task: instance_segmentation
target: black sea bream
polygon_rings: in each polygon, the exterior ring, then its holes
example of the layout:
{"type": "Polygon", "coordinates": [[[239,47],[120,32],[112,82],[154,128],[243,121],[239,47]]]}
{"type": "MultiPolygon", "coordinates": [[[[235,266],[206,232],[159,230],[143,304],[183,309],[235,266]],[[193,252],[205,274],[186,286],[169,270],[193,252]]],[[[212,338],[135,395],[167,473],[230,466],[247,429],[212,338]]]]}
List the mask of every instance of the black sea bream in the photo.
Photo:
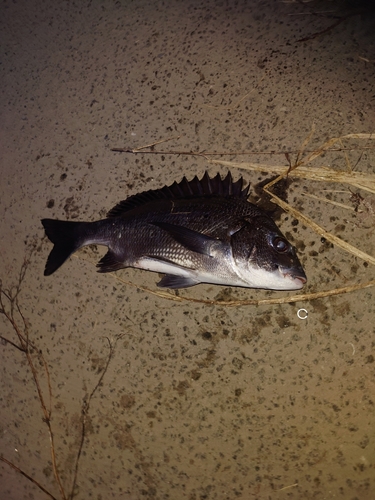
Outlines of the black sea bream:
{"type": "Polygon", "coordinates": [[[234,183],[230,172],[223,180],[219,174],[212,178],[206,172],[202,178],[194,177],[190,182],[184,177],[182,181],[159,189],[146,191],[130,197],[116,205],[107,215],[106,219],[93,222],[79,222],[42,219],[46,234],[54,246],[47,260],[44,275],[51,275],[77,250],[86,245],[104,245],[108,247],[108,251],[98,264],[98,272],[110,272],[129,267],[144,269],[165,274],[157,286],[175,289],[188,287],[201,283],[281,290],[301,289],[306,281],[306,276],[293,247],[285,238],[271,218],[261,209],[247,201],[249,186],[244,187],[242,177],[234,183]]]}

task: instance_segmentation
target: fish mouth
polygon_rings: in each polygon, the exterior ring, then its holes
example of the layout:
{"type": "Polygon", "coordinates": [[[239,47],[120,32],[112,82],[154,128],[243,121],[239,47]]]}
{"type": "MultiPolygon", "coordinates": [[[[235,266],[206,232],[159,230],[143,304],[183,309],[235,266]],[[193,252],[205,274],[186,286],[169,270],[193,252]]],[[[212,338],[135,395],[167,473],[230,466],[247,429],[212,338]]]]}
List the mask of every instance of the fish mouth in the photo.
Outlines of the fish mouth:
{"type": "Polygon", "coordinates": [[[306,277],[298,276],[291,276],[291,277],[298,288],[302,288],[306,283],[307,282],[307,278],[306,277]]]}
{"type": "Polygon", "coordinates": [[[302,269],[294,270],[287,269],[280,267],[279,266],[279,270],[283,277],[290,280],[295,284],[296,288],[296,289],[300,289],[305,285],[307,281],[307,277],[303,270],[302,269]]]}

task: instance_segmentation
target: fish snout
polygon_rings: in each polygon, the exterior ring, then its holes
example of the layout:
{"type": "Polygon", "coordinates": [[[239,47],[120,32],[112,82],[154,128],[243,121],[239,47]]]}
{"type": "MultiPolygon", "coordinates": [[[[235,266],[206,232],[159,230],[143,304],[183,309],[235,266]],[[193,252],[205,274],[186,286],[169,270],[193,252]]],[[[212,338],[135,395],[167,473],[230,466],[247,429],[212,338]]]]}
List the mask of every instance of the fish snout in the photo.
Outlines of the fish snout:
{"type": "Polygon", "coordinates": [[[282,274],[284,278],[291,280],[295,285],[295,289],[300,289],[305,285],[307,281],[307,277],[302,267],[300,267],[292,269],[284,268],[280,266],[279,269],[280,273],[282,274]]]}

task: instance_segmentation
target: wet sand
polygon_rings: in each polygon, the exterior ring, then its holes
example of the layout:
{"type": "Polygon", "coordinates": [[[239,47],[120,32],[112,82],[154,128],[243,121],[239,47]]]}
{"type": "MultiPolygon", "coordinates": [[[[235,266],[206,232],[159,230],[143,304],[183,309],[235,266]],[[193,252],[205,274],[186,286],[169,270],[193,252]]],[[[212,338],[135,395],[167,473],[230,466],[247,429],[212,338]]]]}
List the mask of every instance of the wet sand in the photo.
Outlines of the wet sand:
{"type": "MultiPolygon", "coordinates": [[[[84,2],[4,2],[1,8],[1,136],[0,230],[2,234],[0,276],[4,291],[16,285],[24,258],[31,255],[18,297],[32,346],[31,353],[52,428],[60,489],[54,476],[49,433],[26,355],[6,340],[20,344],[8,320],[1,315],[0,455],[40,483],[55,498],[70,498],[79,452],[74,499],[90,499],[324,499],[365,500],[375,497],[374,388],[374,288],[306,302],[238,306],[210,305],[199,300],[255,300],[289,296],[294,292],[271,292],[205,285],[178,292],[181,302],[160,297],[135,285],[157,291],[158,275],[126,268],[113,275],[96,274],[95,264],[104,253],[104,248],[83,248],[50,278],[42,275],[51,244],[45,236],[39,219],[97,220],[126,196],[208,172],[226,174],[228,167],[209,162],[213,158],[275,166],[293,164],[305,139],[316,128],[306,149],[312,151],[334,136],[374,132],[375,30],[374,12],[354,13],[349,2],[197,2],[193,1],[141,2],[88,1],[84,2]],[[138,148],[169,139],[154,147],[165,154],[115,153],[111,148],[138,148]],[[167,154],[171,152],[203,152],[207,155],[167,154]],[[233,154],[208,156],[207,152],[233,154]]],[[[331,232],[374,256],[374,213],[357,213],[347,185],[292,178],[287,190],[288,202],[331,232]],[[350,208],[329,204],[325,197],[350,208]]],[[[276,222],[297,248],[308,277],[306,294],[375,280],[373,266],[326,241],[286,213],[276,222]]],[[[374,140],[343,140],[348,151],[327,152],[310,165],[374,173],[374,140]]],[[[9,500],[52,498],[4,462],[0,462],[0,498],[9,500]]],[[[272,177],[271,171],[255,172],[230,168],[235,179],[240,175],[253,185],[272,177]]],[[[353,188],[371,205],[371,193],[353,188]]],[[[17,324],[25,335],[23,319],[14,311],[17,324]]]]}

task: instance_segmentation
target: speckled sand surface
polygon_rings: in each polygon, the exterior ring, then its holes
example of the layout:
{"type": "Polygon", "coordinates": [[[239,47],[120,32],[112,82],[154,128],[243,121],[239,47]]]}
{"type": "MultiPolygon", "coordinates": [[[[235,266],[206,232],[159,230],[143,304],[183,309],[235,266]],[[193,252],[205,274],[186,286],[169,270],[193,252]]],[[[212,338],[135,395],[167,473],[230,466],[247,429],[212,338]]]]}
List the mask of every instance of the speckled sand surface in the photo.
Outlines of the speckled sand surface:
{"type": "MultiPolygon", "coordinates": [[[[374,288],[296,304],[229,307],[166,300],[119,281],[118,277],[156,291],[157,274],[128,269],[113,276],[96,274],[94,265],[104,249],[83,249],[54,275],[45,279],[42,272],[52,244],[44,237],[40,218],[96,220],[128,195],[205,172],[226,174],[227,169],[196,156],[124,154],[110,152],[113,147],[135,148],[170,138],[159,150],[226,152],[297,151],[315,124],[310,151],[334,136],[375,132],[375,29],[373,12],[349,17],[325,34],[302,41],[336,22],[326,10],[343,16],[349,10],[346,2],[210,1],[29,1],[2,1],[0,8],[1,90],[0,276],[5,290],[15,284],[24,258],[35,245],[18,300],[28,327],[30,341],[42,352],[50,374],[51,404],[41,358],[31,351],[46,403],[50,404],[57,465],[65,497],[70,499],[74,468],[82,432],[82,408],[105,370],[110,341],[114,351],[103,379],[90,401],[74,499],[272,499],[375,499],[375,453],[374,288]],[[303,321],[296,314],[303,307],[309,316],[303,321]]],[[[3,339],[0,348],[0,455],[40,483],[56,499],[64,498],[54,479],[48,431],[25,354],[3,339]]],[[[374,267],[325,242],[309,228],[285,215],[277,222],[297,247],[309,278],[306,293],[374,280],[374,267]]],[[[374,256],[374,217],[360,220],[353,211],[303,196],[306,192],[352,206],[348,186],[294,180],[289,189],[289,202],[337,235],[374,256]]],[[[0,461],[0,499],[49,499],[36,485],[0,461]]],[[[289,296],[294,293],[253,291],[201,285],[179,293],[197,299],[258,299],[289,296]]],[[[356,149],[347,155],[359,171],[374,172],[374,141],[353,141],[356,149]]],[[[287,166],[284,154],[227,156],[231,160],[287,166]]],[[[315,163],[347,169],[344,152],[332,152],[315,163]]],[[[13,330],[2,315],[0,336],[18,343],[13,330]]],[[[256,183],[272,176],[242,171],[247,181],[256,183]]]]}

